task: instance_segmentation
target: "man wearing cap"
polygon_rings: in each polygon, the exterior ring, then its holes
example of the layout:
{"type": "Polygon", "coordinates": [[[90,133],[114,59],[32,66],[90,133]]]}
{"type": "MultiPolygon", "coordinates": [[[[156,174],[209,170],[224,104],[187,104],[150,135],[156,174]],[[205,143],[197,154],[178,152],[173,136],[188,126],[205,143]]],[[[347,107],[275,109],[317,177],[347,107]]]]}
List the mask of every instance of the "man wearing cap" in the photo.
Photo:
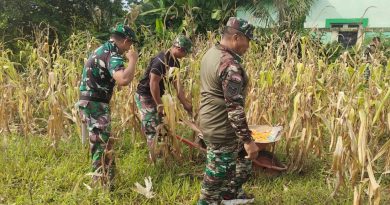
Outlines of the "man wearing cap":
{"type": "Polygon", "coordinates": [[[130,49],[134,42],[136,42],[136,37],[134,31],[126,25],[118,24],[110,30],[111,34],[110,39],[98,48],[90,55],[83,68],[82,72],[82,76],[80,84],[80,99],[76,105],[79,108],[82,121],[87,124],[89,135],[90,149],[92,160],[92,169],[95,173],[93,178],[95,183],[99,181],[105,186],[112,188],[112,180],[114,176],[114,172],[115,164],[113,156],[113,139],[110,135],[111,127],[109,102],[113,94],[113,90],[115,83],[121,86],[128,85],[133,79],[138,56],[137,52],[130,49]],[[126,68],[124,64],[124,60],[122,56],[125,52],[129,63],[126,68]]]}
{"type": "Polygon", "coordinates": [[[258,149],[251,135],[247,122],[244,109],[245,99],[245,93],[248,83],[248,77],[241,63],[241,57],[247,50],[249,46],[249,41],[253,39],[253,26],[246,21],[235,17],[231,17],[223,31],[222,36],[222,40],[206,52],[202,59],[200,72],[201,86],[201,100],[199,117],[200,119],[200,125],[207,148],[207,158],[206,167],[201,189],[201,193],[198,205],[211,204],[220,204],[222,200],[242,199],[251,201],[250,197],[243,192],[242,186],[248,179],[251,174],[251,160],[257,157],[258,149]]]}
{"type": "Polygon", "coordinates": [[[154,140],[157,126],[162,122],[163,108],[161,97],[164,93],[165,89],[164,82],[173,83],[178,93],[177,94],[178,98],[187,112],[192,113],[192,106],[190,102],[188,102],[182,89],[175,79],[167,77],[168,72],[173,72],[169,69],[178,69],[180,66],[179,60],[191,52],[192,43],[188,38],[180,34],[174,41],[172,46],[167,51],[163,51],[159,53],[151,59],[149,64],[145,71],[143,76],[138,85],[135,96],[135,100],[141,116],[141,125],[143,134],[146,136],[149,150],[149,156],[151,161],[154,162],[154,157],[152,153],[154,140]]]}

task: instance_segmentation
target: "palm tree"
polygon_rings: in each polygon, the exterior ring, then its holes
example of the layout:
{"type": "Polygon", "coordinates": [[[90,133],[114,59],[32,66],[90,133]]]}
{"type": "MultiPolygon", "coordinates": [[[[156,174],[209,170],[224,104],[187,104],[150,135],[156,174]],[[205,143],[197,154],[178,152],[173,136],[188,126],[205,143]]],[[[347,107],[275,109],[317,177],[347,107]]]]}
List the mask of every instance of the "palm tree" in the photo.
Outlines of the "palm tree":
{"type": "Polygon", "coordinates": [[[199,32],[203,33],[207,31],[214,31],[227,21],[228,18],[236,15],[237,9],[243,9],[251,15],[278,27],[283,28],[297,28],[302,25],[311,6],[315,0],[215,0],[211,1],[199,0],[152,0],[134,1],[129,0],[134,4],[141,5],[141,11],[139,21],[140,24],[149,25],[156,23],[156,29],[159,24],[167,25],[175,22],[181,30],[185,30],[191,33],[199,32]],[[273,19],[276,13],[277,19],[273,19]]]}
{"type": "Polygon", "coordinates": [[[303,28],[303,24],[306,16],[310,10],[311,7],[316,0],[256,0],[253,5],[244,5],[243,8],[249,15],[259,18],[269,26],[273,26],[278,27],[282,29],[287,29],[292,28],[296,29],[303,28]]]}

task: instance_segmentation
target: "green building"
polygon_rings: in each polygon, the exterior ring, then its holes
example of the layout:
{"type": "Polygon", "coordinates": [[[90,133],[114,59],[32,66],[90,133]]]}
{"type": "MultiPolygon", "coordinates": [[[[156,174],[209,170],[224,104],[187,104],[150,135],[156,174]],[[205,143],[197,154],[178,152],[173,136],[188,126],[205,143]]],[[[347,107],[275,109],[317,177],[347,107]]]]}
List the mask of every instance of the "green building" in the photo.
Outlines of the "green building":
{"type": "Polygon", "coordinates": [[[305,22],[304,27],[308,29],[313,29],[313,31],[322,31],[322,42],[327,43],[337,41],[346,46],[360,45],[369,41],[375,36],[380,36],[382,39],[390,37],[390,0],[316,0],[310,10],[305,22]]]}
{"type": "MultiPolygon", "coordinates": [[[[311,30],[316,34],[320,35],[322,43],[329,43],[337,41],[347,47],[355,45],[359,46],[363,44],[367,44],[374,36],[379,36],[383,39],[390,38],[390,0],[314,0],[304,24],[304,28],[311,30]]],[[[237,16],[246,19],[257,27],[266,28],[272,27],[274,22],[277,22],[278,16],[277,10],[271,5],[266,5],[269,15],[270,13],[269,19],[263,19],[255,18],[250,11],[242,9],[238,9],[237,16]]]]}

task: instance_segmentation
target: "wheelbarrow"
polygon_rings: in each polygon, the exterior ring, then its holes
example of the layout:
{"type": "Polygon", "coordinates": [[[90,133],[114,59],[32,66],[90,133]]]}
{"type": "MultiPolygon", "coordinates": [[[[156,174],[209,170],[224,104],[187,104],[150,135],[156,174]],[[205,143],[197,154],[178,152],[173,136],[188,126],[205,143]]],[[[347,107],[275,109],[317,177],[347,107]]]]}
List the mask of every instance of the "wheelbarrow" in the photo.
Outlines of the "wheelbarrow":
{"type": "Polygon", "coordinates": [[[252,136],[254,139],[256,144],[259,148],[259,154],[257,159],[253,160],[253,166],[260,169],[262,168],[267,170],[265,171],[275,172],[279,172],[287,170],[287,166],[281,163],[272,152],[267,151],[266,148],[270,146],[274,146],[276,142],[281,139],[281,132],[283,128],[282,126],[276,126],[276,127],[265,125],[252,125],[248,127],[252,132],[252,136]]]}
{"type": "MultiPolygon", "coordinates": [[[[267,151],[266,148],[274,144],[281,139],[281,132],[283,128],[280,126],[275,127],[264,125],[254,125],[248,127],[252,130],[252,135],[254,139],[256,144],[260,149],[258,157],[256,159],[252,160],[254,168],[260,170],[262,169],[266,171],[273,172],[279,172],[287,170],[287,166],[279,162],[272,152],[267,151]]],[[[183,119],[182,123],[188,126],[197,133],[198,133],[196,141],[194,142],[180,136],[175,136],[179,141],[193,148],[199,149],[203,152],[207,152],[205,144],[204,144],[200,128],[194,123],[190,121],[184,120],[183,119]]]]}

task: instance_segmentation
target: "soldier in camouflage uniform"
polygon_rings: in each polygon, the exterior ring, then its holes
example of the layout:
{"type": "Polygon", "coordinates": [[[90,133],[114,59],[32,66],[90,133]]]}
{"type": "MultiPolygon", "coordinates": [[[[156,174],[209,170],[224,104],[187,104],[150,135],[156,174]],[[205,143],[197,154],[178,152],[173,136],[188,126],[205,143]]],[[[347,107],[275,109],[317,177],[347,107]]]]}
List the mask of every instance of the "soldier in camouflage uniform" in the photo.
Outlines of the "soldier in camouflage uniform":
{"type": "Polygon", "coordinates": [[[167,77],[169,73],[173,73],[173,69],[178,69],[180,66],[179,60],[191,52],[192,43],[188,38],[180,34],[174,41],[172,47],[166,51],[162,51],[152,58],[144,74],[137,87],[135,98],[135,100],[141,116],[141,125],[143,134],[146,136],[149,150],[149,156],[152,161],[155,161],[152,151],[157,126],[162,122],[163,110],[163,106],[161,98],[165,91],[164,82],[173,83],[178,93],[178,97],[184,108],[190,113],[192,112],[192,107],[191,103],[187,101],[181,85],[177,85],[177,82],[173,78],[167,77]]]}
{"type": "Polygon", "coordinates": [[[244,109],[245,95],[245,91],[248,84],[248,77],[241,63],[241,57],[247,50],[249,46],[249,42],[253,37],[253,26],[246,21],[242,19],[231,17],[223,31],[221,43],[218,43],[207,51],[203,57],[201,63],[200,77],[201,79],[201,101],[199,117],[200,119],[200,125],[207,147],[207,162],[198,205],[211,204],[219,204],[222,200],[243,199],[250,198],[242,191],[242,186],[248,179],[251,174],[251,159],[257,158],[258,148],[252,138],[247,122],[244,109]]]}
{"type": "Polygon", "coordinates": [[[374,56],[372,55],[375,55],[376,51],[377,51],[379,46],[380,46],[381,41],[379,37],[374,37],[372,40],[372,41],[367,47],[364,51],[364,57],[367,62],[372,62],[374,56]]]}
{"type": "Polygon", "coordinates": [[[121,86],[128,85],[134,77],[135,66],[138,58],[137,52],[130,49],[136,39],[134,31],[130,28],[122,24],[118,24],[111,29],[111,35],[110,40],[106,42],[98,48],[90,55],[83,68],[80,86],[80,99],[76,105],[79,109],[82,120],[87,126],[89,133],[90,150],[92,157],[92,169],[95,173],[94,180],[96,182],[100,180],[103,185],[111,185],[114,174],[115,163],[113,156],[113,140],[110,136],[111,126],[110,112],[109,103],[112,96],[115,83],[121,86]],[[124,60],[122,56],[125,52],[130,64],[126,68],[124,64],[124,60]]]}
{"type": "Polygon", "coordinates": [[[374,37],[371,42],[364,51],[364,59],[366,62],[367,63],[363,75],[365,79],[366,83],[367,83],[371,75],[371,68],[369,67],[373,67],[374,63],[375,60],[380,62],[381,64],[385,66],[386,64],[386,60],[381,57],[379,53],[379,47],[381,43],[381,41],[379,37],[374,37]]]}

